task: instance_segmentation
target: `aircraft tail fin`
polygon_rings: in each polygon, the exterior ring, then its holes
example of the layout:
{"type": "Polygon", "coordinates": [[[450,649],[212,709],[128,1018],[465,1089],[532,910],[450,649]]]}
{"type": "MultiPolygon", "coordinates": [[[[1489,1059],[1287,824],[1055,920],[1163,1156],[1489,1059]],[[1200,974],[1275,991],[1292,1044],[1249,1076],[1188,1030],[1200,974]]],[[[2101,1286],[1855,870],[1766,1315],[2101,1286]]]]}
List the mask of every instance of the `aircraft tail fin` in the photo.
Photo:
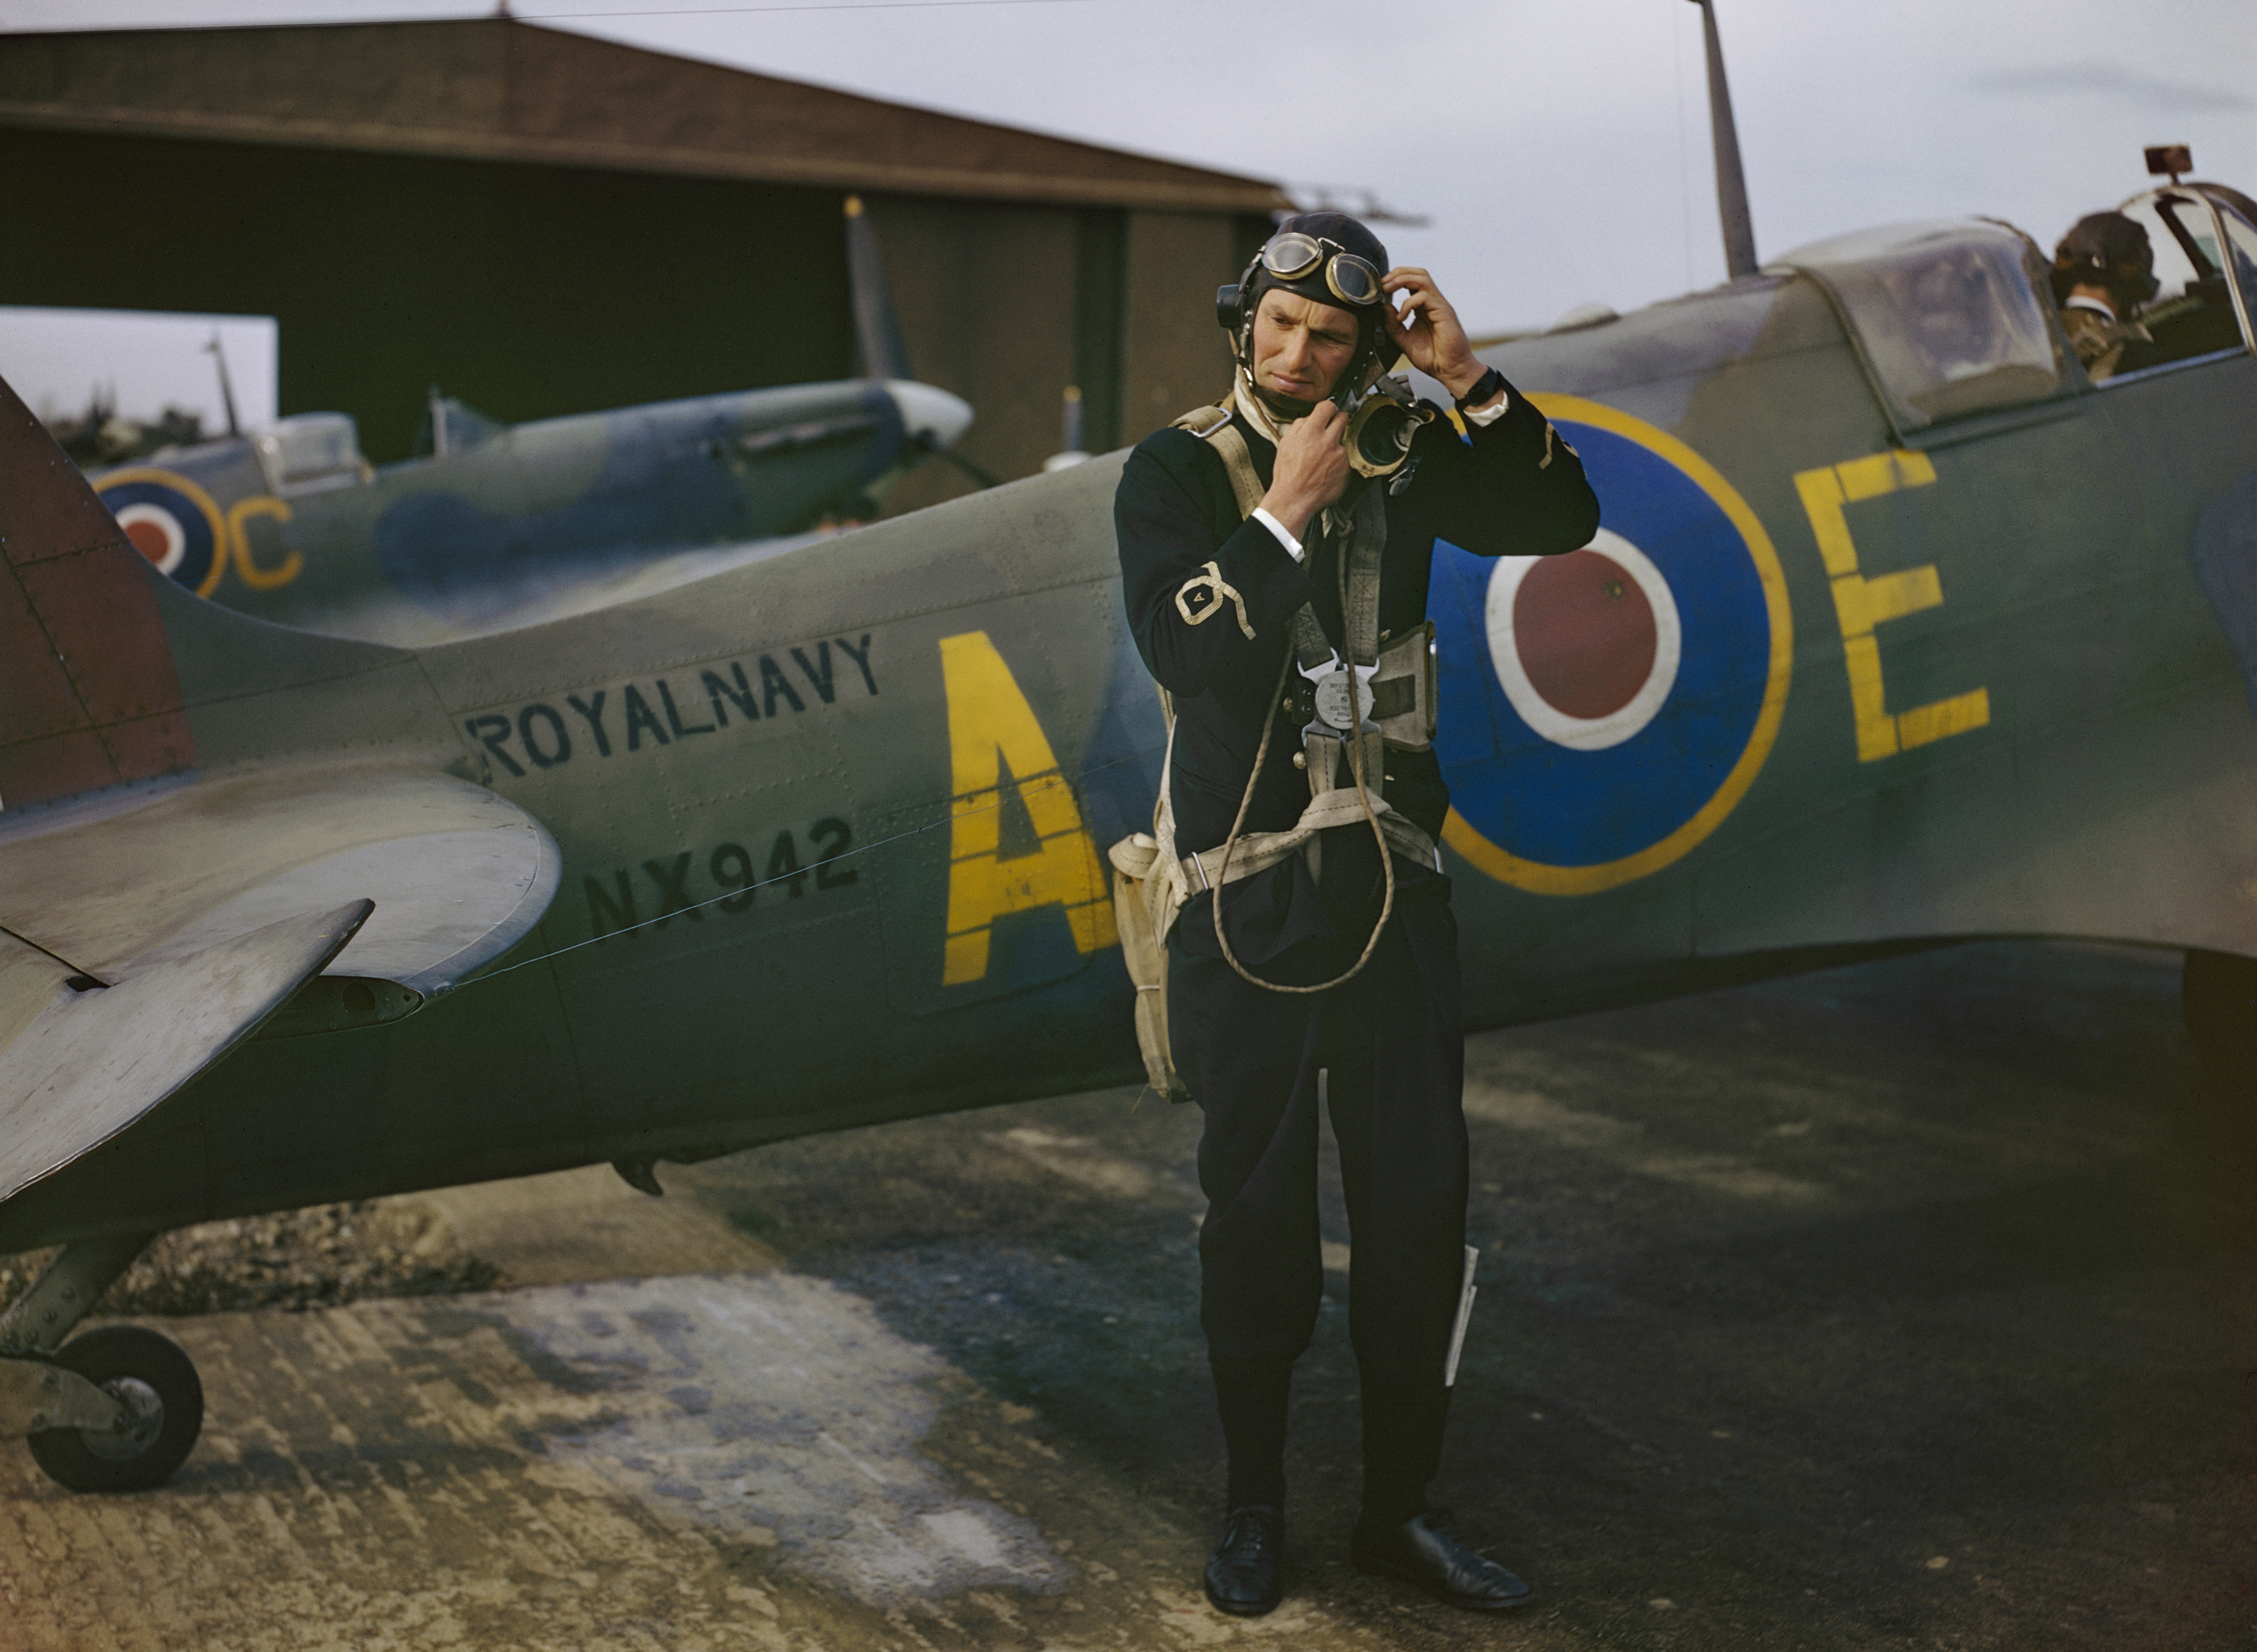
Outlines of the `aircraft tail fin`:
{"type": "Polygon", "coordinates": [[[132,543],[90,486],[11,387],[0,381],[0,816],[32,805],[261,755],[256,748],[205,750],[189,709],[384,669],[413,657],[394,648],[278,627],[202,599],[159,571],[132,543]]]}
{"type": "Polygon", "coordinates": [[[913,378],[875,234],[861,198],[849,195],[845,204],[848,273],[862,377],[874,379],[909,380],[913,378]]]}
{"type": "Polygon", "coordinates": [[[0,811],[195,767],[197,756],[149,564],[12,387],[0,380],[0,811]]]}
{"type": "Polygon", "coordinates": [[[442,394],[435,384],[430,389],[423,427],[419,432],[416,451],[442,457],[465,452],[506,432],[509,426],[472,408],[457,397],[442,394]]]}

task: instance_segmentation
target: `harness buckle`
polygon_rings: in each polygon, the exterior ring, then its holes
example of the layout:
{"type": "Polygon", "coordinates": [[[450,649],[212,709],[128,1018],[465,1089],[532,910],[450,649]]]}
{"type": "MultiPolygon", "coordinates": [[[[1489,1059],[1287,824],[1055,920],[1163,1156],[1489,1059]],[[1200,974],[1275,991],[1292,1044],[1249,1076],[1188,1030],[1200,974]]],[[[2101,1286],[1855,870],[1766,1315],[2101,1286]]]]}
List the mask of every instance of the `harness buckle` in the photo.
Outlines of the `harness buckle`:
{"type": "Polygon", "coordinates": [[[1302,732],[1305,739],[1313,734],[1345,742],[1351,734],[1378,734],[1381,731],[1370,716],[1373,702],[1371,681],[1378,665],[1349,665],[1335,651],[1330,659],[1319,666],[1298,668],[1310,685],[1304,697],[1310,704],[1312,716],[1302,732]],[[1358,720],[1355,713],[1359,706],[1364,715],[1358,720]]]}

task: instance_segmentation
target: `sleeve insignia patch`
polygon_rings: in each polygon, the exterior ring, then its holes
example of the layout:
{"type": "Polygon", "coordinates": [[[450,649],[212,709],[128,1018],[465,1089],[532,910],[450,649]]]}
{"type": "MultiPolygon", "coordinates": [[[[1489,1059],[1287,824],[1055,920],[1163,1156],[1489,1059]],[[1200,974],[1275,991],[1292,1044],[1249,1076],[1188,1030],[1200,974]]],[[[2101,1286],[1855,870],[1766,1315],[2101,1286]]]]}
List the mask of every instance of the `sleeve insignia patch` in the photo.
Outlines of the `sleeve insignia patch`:
{"type": "Polygon", "coordinates": [[[1249,621],[1242,595],[1221,577],[1218,562],[1211,560],[1204,564],[1202,571],[1183,584],[1175,598],[1177,608],[1187,625],[1199,626],[1222,611],[1225,599],[1235,609],[1237,622],[1245,637],[1251,641],[1257,635],[1249,621]]]}

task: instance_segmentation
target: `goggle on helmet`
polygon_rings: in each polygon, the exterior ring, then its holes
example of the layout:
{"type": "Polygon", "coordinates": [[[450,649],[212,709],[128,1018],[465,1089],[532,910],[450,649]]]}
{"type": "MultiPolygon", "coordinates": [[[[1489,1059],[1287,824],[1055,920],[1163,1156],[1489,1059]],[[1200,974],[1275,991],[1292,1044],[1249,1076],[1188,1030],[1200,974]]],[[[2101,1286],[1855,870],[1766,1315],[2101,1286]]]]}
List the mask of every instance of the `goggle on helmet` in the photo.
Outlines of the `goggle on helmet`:
{"type": "Polygon", "coordinates": [[[1327,287],[1343,304],[1358,309],[1381,302],[1383,273],[1369,260],[1351,252],[1336,242],[1294,230],[1284,230],[1272,237],[1261,250],[1258,260],[1263,268],[1283,281],[1299,281],[1321,266],[1327,287]]]}

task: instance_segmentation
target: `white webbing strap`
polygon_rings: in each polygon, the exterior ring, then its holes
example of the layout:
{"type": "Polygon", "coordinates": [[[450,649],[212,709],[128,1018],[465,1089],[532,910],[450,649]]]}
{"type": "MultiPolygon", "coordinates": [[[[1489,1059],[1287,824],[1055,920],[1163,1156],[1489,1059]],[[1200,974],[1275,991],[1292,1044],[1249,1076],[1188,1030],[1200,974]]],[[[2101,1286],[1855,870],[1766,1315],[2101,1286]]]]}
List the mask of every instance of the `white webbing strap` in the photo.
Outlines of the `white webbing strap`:
{"type": "MultiPolygon", "coordinates": [[[[1310,747],[1332,746],[1333,751],[1309,753],[1308,771],[1312,799],[1293,827],[1285,831],[1248,834],[1187,859],[1175,851],[1171,781],[1176,724],[1171,696],[1160,690],[1168,733],[1149,861],[1134,838],[1115,847],[1149,870],[1120,869],[1140,881],[1157,933],[1163,942],[1191,896],[1214,886],[1226,858],[1232,883],[1281,862],[1327,827],[1369,820],[1354,786],[1337,787],[1335,762],[1346,754],[1346,741],[1311,740],[1310,747]]],[[[1424,631],[1398,640],[1383,653],[1376,642],[1381,563],[1386,531],[1383,495],[1373,488],[1347,513],[1330,506],[1320,516],[1318,532],[1340,539],[1348,588],[1343,615],[1351,655],[1363,664],[1404,659],[1387,674],[1407,676],[1426,664],[1411,660],[1411,649],[1425,650],[1424,631]]],[[[1264,493],[1249,450],[1227,402],[1192,409],[1172,422],[1205,441],[1224,464],[1242,520],[1251,514],[1264,493]]],[[[1388,806],[1380,791],[1386,741],[1378,734],[1357,737],[1375,822],[1390,850],[1440,870],[1439,854],[1429,833],[1388,806]]],[[[1329,657],[1333,649],[1305,606],[1296,614],[1292,653],[1329,657]]],[[[1419,694],[1417,715],[1429,715],[1430,698],[1419,694]]]]}
{"type": "MultiPolygon", "coordinates": [[[[1114,864],[1139,879],[1155,935],[1164,945],[1183,909],[1196,894],[1217,887],[1227,847],[1229,850],[1227,882],[1234,883],[1285,861],[1328,827],[1361,823],[1366,819],[1355,790],[1351,786],[1329,790],[1312,800],[1292,827],[1284,831],[1243,834],[1231,846],[1220,845],[1187,858],[1172,854],[1172,833],[1164,843],[1157,834],[1172,826],[1172,821],[1156,822],[1156,835],[1148,852],[1134,838],[1114,847],[1114,864]],[[1120,858],[1125,851],[1139,869],[1133,869],[1120,858]]],[[[1419,864],[1440,870],[1439,851],[1427,832],[1376,797],[1370,802],[1389,849],[1419,864]]]]}
{"type": "Polygon", "coordinates": [[[1195,409],[1173,421],[1174,427],[1187,429],[1209,444],[1226,466],[1242,521],[1249,516],[1259,505],[1265,492],[1254,466],[1246,442],[1231,421],[1231,407],[1226,403],[1195,409]]]}

